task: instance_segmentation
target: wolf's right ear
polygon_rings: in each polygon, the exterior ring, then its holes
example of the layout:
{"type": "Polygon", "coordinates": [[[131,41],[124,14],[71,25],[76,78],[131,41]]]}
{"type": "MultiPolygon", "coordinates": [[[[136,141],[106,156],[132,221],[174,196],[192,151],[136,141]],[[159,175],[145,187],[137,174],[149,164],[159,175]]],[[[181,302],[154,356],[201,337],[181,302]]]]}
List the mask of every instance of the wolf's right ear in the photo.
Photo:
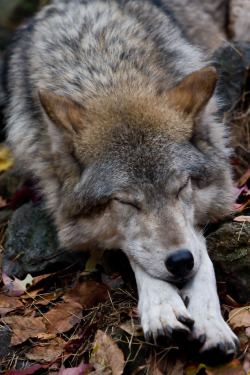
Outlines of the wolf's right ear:
{"type": "Polygon", "coordinates": [[[63,127],[69,134],[77,133],[83,123],[83,119],[85,115],[85,109],[77,103],[65,97],[60,96],[50,91],[46,90],[39,90],[38,92],[40,101],[43,108],[46,114],[51,121],[59,127],[63,127]]]}
{"type": "Polygon", "coordinates": [[[197,116],[205,107],[209,100],[212,96],[214,92],[217,81],[217,72],[215,68],[209,66],[190,74],[183,79],[179,84],[171,89],[167,93],[167,99],[169,104],[173,107],[184,113],[184,115],[189,115],[193,117],[197,116]]]}

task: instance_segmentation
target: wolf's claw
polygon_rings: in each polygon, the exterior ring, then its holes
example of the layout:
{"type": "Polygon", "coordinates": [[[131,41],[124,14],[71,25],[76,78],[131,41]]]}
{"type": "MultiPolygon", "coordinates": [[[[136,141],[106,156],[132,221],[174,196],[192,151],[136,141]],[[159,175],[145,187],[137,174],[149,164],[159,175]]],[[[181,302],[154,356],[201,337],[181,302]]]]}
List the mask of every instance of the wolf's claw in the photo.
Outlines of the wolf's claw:
{"type": "Polygon", "coordinates": [[[166,335],[164,330],[162,329],[158,329],[157,331],[156,344],[162,346],[168,346],[170,345],[170,341],[168,337],[166,335]]]}
{"type": "Polygon", "coordinates": [[[156,333],[152,334],[154,333],[147,331],[145,334],[145,338],[147,342],[162,346],[168,346],[172,344],[170,343],[177,343],[183,340],[187,339],[187,338],[190,333],[189,329],[179,328],[173,329],[169,326],[168,326],[164,329],[157,329],[156,333]]]}
{"type": "Polygon", "coordinates": [[[185,324],[189,327],[190,327],[191,329],[194,324],[194,320],[189,318],[185,318],[184,316],[180,315],[179,314],[178,320],[184,324],[185,324]]]}

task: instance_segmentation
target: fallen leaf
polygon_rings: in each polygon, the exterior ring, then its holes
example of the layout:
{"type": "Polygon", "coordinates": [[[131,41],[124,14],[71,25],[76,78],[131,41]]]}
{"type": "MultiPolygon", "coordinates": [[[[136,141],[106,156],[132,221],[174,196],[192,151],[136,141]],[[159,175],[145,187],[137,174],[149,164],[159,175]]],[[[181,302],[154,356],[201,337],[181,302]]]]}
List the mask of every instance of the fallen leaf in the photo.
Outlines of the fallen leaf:
{"type": "Polygon", "coordinates": [[[18,316],[16,315],[14,316],[2,318],[2,322],[10,326],[12,330],[12,334],[11,341],[10,345],[13,346],[18,345],[24,342],[30,338],[39,338],[43,339],[48,338],[52,338],[55,336],[47,332],[47,329],[45,325],[42,317],[32,317],[18,316]]]}
{"type": "Polygon", "coordinates": [[[89,370],[92,370],[93,366],[89,364],[87,364],[81,363],[78,367],[72,368],[66,368],[62,367],[58,373],[58,375],[85,375],[89,374],[89,370]]]}
{"type": "Polygon", "coordinates": [[[18,278],[14,277],[14,280],[13,280],[4,273],[2,274],[2,278],[4,285],[3,290],[5,294],[9,296],[13,296],[17,297],[20,296],[25,293],[26,289],[27,289],[28,285],[32,285],[33,281],[33,279],[31,275],[29,273],[24,280],[19,280],[18,278]]]}
{"type": "Polygon", "coordinates": [[[221,366],[218,366],[218,368],[208,368],[206,372],[207,374],[208,375],[246,375],[246,374],[242,366],[239,361],[235,359],[229,363],[225,364],[221,366]]]}
{"type": "Polygon", "coordinates": [[[155,368],[152,373],[152,375],[164,375],[164,373],[157,368],[155,368]]]}
{"type": "Polygon", "coordinates": [[[185,374],[188,375],[196,375],[200,374],[205,375],[246,375],[246,374],[243,368],[240,363],[237,359],[233,359],[232,361],[223,365],[218,366],[214,367],[207,366],[204,364],[194,364],[188,365],[185,369],[185,374]]]}
{"type": "Polygon", "coordinates": [[[4,144],[0,144],[0,172],[2,172],[9,169],[14,165],[14,161],[11,155],[11,152],[10,148],[6,147],[4,144]]]}
{"type": "Polygon", "coordinates": [[[4,197],[0,196],[0,208],[6,207],[6,205],[8,205],[6,200],[2,198],[4,197]]]}
{"type": "Polygon", "coordinates": [[[85,265],[85,268],[84,271],[80,274],[84,275],[88,275],[97,272],[99,272],[99,270],[96,266],[101,264],[101,255],[100,251],[96,250],[92,250],[90,254],[90,256],[87,261],[85,265]]]}
{"type": "Polygon", "coordinates": [[[246,334],[246,329],[243,328],[245,327],[241,327],[234,330],[234,332],[236,335],[240,343],[241,349],[244,352],[246,350],[249,345],[249,339],[247,335],[246,334]]]}
{"type": "Polygon", "coordinates": [[[235,211],[242,212],[245,208],[245,204],[243,203],[239,204],[235,203],[233,204],[233,208],[235,211]]]}
{"type": "Polygon", "coordinates": [[[51,303],[51,301],[53,301],[57,299],[62,296],[63,292],[62,290],[57,290],[53,292],[49,293],[45,293],[39,294],[41,290],[38,289],[27,293],[27,295],[21,297],[24,302],[28,307],[29,303],[36,304],[34,305],[39,306],[40,305],[45,306],[51,303]]]}
{"type": "Polygon", "coordinates": [[[250,196],[250,190],[247,185],[245,185],[240,188],[234,188],[234,197],[235,203],[240,204],[244,204],[249,200],[250,196]]]}
{"type": "Polygon", "coordinates": [[[165,366],[162,366],[163,368],[165,367],[165,370],[161,370],[158,366],[159,366],[158,362],[155,369],[153,369],[152,375],[166,375],[164,374],[171,375],[182,375],[184,374],[183,370],[184,368],[184,364],[182,361],[178,360],[173,364],[174,363],[169,363],[169,367],[168,365],[168,361],[166,358],[166,361],[165,366]],[[166,367],[167,365],[167,369],[166,367]]]}
{"type": "Polygon", "coordinates": [[[55,275],[55,273],[49,273],[51,274],[46,274],[34,277],[33,280],[32,289],[35,285],[36,287],[38,283],[39,284],[45,280],[46,280],[51,277],[55,275]]]}
{"type": "Polygon", "coordinates": [[[247,222],[245,221],[250,222],[250,216],[242,216],[244,215],[235,217],[233,221],[242,222],[247,222]]]}
{"type": "Polygon", "coordinates": [[[7,296],[3,294],[0,294],[0,316],[3,317],[8,313],[17,309],[24,308],[24,306],[20,300],[18,298],[14,297],[7,296]]]}
{"type": "Polygon", "coordinates": [[[244,327],[249,327],[250,325],[250,306],[246,306],[246,307],[232,309],[229,314],[229,318],[228,320],[229,324],[234,331],[237,328],[244,327]]]}
{"type": "Polygon", "coordinates": [[[68,291],[62,298],[65,302],[69,302],[73,301],[79,303],[84,308],[90,308],[96,305],[104,300],[108,298],[108,289],[109,289],[107,285],[93,281],[87,281],[77,285],[76,287],[68,291]]]}
{"type": "Polygon", "coordinates": [[[186,365],[186,361],[182,361],[180,358],[180,354],[177,350],[173,350],[171,351],[166,351],[166,355],[162,356],[161,352],[159,353],[151,351],[151,353],[148,359],[147,360],[147,365],[149,366],[148,371],[149,374],[156,375],[184,375],[184,368],[186,365]]]}
{"type": "Polygon", "coordinates": [[[239,188],[245,185],[245,183],[246,185],[249,179],[250,181],[250,169],[248,169],[238,180],[238,186],[239,188]]]}
{"type": "Polygon", "coordinates": [[[73,302],[66,302],[59,304],[46,313],[44,317],[44,321],[47,329],[49,333],[61,333],[66,332],[72,328],[72,327],[80,322],[82,318],[82,307],[79,303],[73,302]]]}
{"type": "Polygon", "coordinates": [[[118,327],[120,328],[131,335],[131,336],[136,337],[140,337],[144,336],[143,331],[141,326],[134,324],[134,322],[135,321],[131,320],[119,325],[118,327]]]}
{"type": "Polygon", "coordinates": [[[91,324],[90,324],[83,332],[80,336],[69,341],[68,342],[65,346],[64,348],[67,352],[74,353],[80,348],[83,343],[85,343],[88,338],[94,333],[95,333],[99,324],[99,321],[96,322],[91,324]]]}
{"type": "MultiPolygon", "coordinates": [[[[136,375],[143,370],[147,370],[146,371],[148,370],[148,365],[143,365],[141,366],[140,366],[136,369],[133,371],[132,375],[136,375]]],[[[180,375],[179,373],[178,375],[180,375]]]]}
{"type": "Polygon", "coordinates": [[[250,372],[250,346],[245,354],[244,360],[243,363],[243,367],[247,374],[249,374],[250,372]]]}
{"type": "Polygon", "coordinates": [[[25,369],[19,370],[7,370],[6,374],[4,375],[27,375],[32,374],[41,369],[47,368],[47,365],[42,365],[38,364],[33,366],[32,366],[25,369]]]}
{"type": "Polygon", "coordinates": [[[245,331],[246,334],[249,339],[250,339],[250,327],[247,327],[245,331]]]}
{"type": "Polygon", "coordinates": [[[42,344],[40,346],[38,342],[29,352],[24,353],[26,354],[25,355],[29,360],[33,360],[39,362],[48,363],[52,362],[56,359],[62,354],[65,343],[65,342],[62,338],[58,337],[57,337],[52,340],[52,341],[40,343],[42,344]]]}
{"type": "Polygon", "coordinates": [[[120,375],[123,373],[125,362],[123,353],[111,336],[108,335],[100,330],[98,330],[93,345],[93,350],[91,356],[90,363],[92,363],[96,370],[99,370],[101,365],[103,368],[103,370],[108,370],[113,375],[120,375]]]}

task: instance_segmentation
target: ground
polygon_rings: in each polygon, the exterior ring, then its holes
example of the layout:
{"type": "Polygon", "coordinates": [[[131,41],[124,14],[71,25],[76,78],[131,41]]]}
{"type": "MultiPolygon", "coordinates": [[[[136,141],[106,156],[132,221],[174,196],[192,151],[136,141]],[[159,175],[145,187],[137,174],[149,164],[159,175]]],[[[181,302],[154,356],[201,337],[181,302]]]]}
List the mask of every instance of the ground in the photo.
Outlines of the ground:
{"type": "MultiPolygon", "coordinates": [[[[62,375],[99,374],[202,375],[238,375],[250,373],[250,303],[249,288],[250,230],[250,172],[249,168],[250,150],[249,110],[250,96],[250,43],[239,42],[225,45],[215,53],[215,63],[220,72],[221,87],[226,93],[226,104],[221,113],[222,120],[230,126],[233,152],[232,162],[235,180],[235,204],[231,215],[209,226],[206,233],[209,251],[215,266],[223,316],[240,339],[241,349],[238,358],[227,364],[213,368],[199,362],[199,358],[188,358],[186,351],[175,346],[163,347],[145,343],[137,314],[137,294],[133,274],[123,254],[110,252],[101,258],[95,253],[84,262],[60,253],[50,219],[41,210],[42,201],[37,191],[35,182],[16,167],[11,157],[11,151],[6,147],[2,131],[0,154],[0,240],[2,256],[0,286],[0,374],[17,375],[34,374],[58,374],[62,375]]],[[[44,1],[14,0],[5,3],[5,15],[0,16],[0,49],[4,52],[13,29],[23,18],[32,14],[44,1]]],[[[4,93],[0,87],[0,110],[4,101],[4,93]]]]}

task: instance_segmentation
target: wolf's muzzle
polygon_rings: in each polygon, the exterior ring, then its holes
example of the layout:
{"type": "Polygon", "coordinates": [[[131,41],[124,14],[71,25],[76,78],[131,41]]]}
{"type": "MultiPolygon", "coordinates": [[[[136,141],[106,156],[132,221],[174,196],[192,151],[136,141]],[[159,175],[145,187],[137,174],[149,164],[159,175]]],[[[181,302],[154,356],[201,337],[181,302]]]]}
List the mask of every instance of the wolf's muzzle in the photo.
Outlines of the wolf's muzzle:
{"type": "Polygon", "coordinates": [[[179,278],[183,278],[188,275],[189,272],[193,269],[194,265],[194,259],[192,254],[189,250],[185,249],[182,249],[177,251],[168,257],[165,262],[166,267],[170,273],[171,272],[175,277],[179,278]]]}

